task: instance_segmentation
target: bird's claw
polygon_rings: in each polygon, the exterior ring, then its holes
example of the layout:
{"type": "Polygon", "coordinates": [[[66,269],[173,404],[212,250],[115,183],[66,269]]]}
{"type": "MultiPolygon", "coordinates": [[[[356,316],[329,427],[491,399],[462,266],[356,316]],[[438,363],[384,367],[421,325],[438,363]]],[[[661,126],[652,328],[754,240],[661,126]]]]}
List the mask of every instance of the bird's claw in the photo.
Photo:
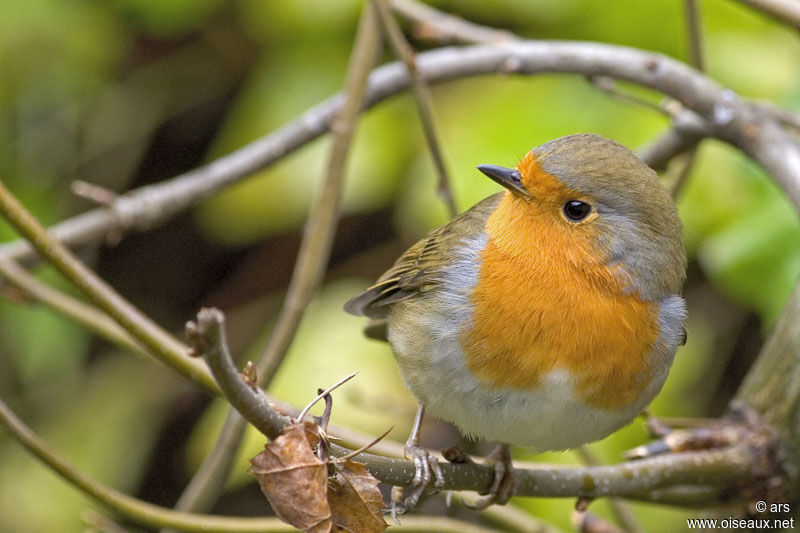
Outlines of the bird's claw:
{"type": "Polygon", "coordinates": [[[487,463],[494,466],[495,471],[492,483],[486,492],[473,503],[465,505],[474,510],[483,510],[494,504],[504,505],[513,496],[516,483],[516,478],[514,469],[511,461],[509,444],[499,444],[487,457],[487,463]]]}
{"type": "Polygon", "coordinates": [[[414,478],[408,488],[395,487],[392,493],[392,514],[393,518],[415,507],[422,496],[432,483],[434,493],[439,491],[444,483],[444,477],[437,458],[426,449],[414,443],[408,442],[405,447],[405,457],[413,462],[415,470],[414,478]]]}

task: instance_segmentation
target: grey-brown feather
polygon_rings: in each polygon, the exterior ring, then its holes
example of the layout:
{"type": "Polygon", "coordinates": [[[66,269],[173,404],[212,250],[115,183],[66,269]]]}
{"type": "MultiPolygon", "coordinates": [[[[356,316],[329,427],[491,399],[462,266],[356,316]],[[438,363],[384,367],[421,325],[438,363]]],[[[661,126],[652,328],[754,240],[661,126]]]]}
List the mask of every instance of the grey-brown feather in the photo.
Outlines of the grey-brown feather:
{"type": "Polygon", "coordinates": [[[485,221],[494,209],[504,193],[499,193],[485,199],[444,225],[433,230],[408,249],[373,285],[347,302],[343,308],[349,313],[374,319],[387,319],[393,304],[436,287],[442,280],[442,269],[447,266],[451,249],[463,241],[484,230],[485,221]]]}

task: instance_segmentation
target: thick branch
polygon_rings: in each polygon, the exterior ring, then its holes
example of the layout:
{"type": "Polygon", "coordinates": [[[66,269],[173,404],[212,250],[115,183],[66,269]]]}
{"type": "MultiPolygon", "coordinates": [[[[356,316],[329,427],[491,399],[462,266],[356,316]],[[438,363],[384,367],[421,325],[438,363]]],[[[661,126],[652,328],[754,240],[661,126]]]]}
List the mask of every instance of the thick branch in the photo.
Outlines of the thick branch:
{"type": "MultiPolygon", "coordinates": [[[[569,467],[542,467],[517,470],[517,496],[579,497],[589,498],[616,495],[647,499],[655,489],[684,485],[705,487],[712,480],[716,487],[737,486],[747,480],[750,473],[752,457],[751,448],[745,443],[725,449],[700,452],[689,452],[654,457],[611,466],[569,467]]],[[[223,313],[214,309],[203,309],[198,313],[197,322],[187,325],[187,333],[196,351],[204,356],[226,398],[251,423],[269,438],[275,438],[288,422],[287,418],[279,414],[269,405],[263,392],[248,385],[234,366],[225,342],[223,313]]],[[[442,464],[445,490],[485,491],[490,485],[494,471],[492,467],[480,464],[442,464]]],[[[358,457],[380,481],[394,485],[409,485],[414,475],[414,467],[410,461],[383,457],[363,452],[358,457]]],[[[331,453],[337,457],[351,451],[331,442],[331,453]]]]}
{"type": "Polygon", "coordinates": [[[800,465],[800,397],[800,282],[795,289],[755,363],[748,373],[736,397],[759,412],[765,421],[777,428],[781,433],[791,455],[790,459],[795,465],[794,473],[797,477],[796,465],[800,465]]]}
{"type": "MultiPolygon", "coordinates": [[[[503,73],[533,74],[555,72],[614,77],[638,83],[666,93],[700,115],[703,125],[710,135],[734,144],[762,164],[765,168],[787,192],[796,206],[800,205],[800,157],[795,146],[765,110],[753,107],[700,73],[675,60],[662,55],[624,47],[595,43],[544,41],[510,41],[504,44],[440,49],[418,54],[417,61],[420,72],[428,83],[436,83],[480,74],[503,73]]],[[[141,188],[119,197],[110,208],[99,208],[68,220],[51,228],[52,235],[71,247],[98,241],[110,232],[144,230],[160,224],[199,201],[216,193],[219,189],[265,167],[328,131],[333,116],[344,98],[337,95],[304,112],[298,119],[261,139],[211,163],[162,183],[141,188]]],[[[409,87],[409,79],[402,64],[394,63],[376,69],[370,76],[365,106],[369,107],[409,87]]],[[[0,247],[0,256],[29,259],[32,251],[26,243],[16,242],[0,247]]]]}

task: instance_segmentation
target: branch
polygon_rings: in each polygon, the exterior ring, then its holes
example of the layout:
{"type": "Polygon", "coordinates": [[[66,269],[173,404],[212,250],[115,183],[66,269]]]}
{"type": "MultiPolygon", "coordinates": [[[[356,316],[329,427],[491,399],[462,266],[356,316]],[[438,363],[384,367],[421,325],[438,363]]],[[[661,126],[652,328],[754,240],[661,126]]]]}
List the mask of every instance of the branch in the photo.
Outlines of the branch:
{"type": "Polygon", "coordinates": [[[800,410],[800,283],[798,283],[768,339],[737,393],[737,398],[763,415],[766,422],[777,428],[780,432],[789,451],[787,471],[794,472],[793,484],[798,485],[797,465],[800,465],[800,420],[797,415],[800,410]]]}
{"type": "Polygon", "coordinates": [[[800,4],[795,0],[739,0],[739,2],[764,13],[783,23],[790,24],[800,31],[800,4]]]}
{"type": "Polygon", "coordinates": [[[451,218],[457,215],[458,211],[451,186],[451,180],[449,176],[439,142],[439,136],[434,114],[432,97],[429,89],[417,68],[415,52],[405,39],[399,26],[389,11],[388,0],[373,0],[384,33],[388,39],[394,55],[404,63],[411,81],[412,92],[425,137],[438,177],[437,191],[447,207],[451,218]]]}
{"type": "Polygon", "coordinates": [[[416,23],[417,27],[415,33],[422,38],[433,39],[443,43],[482,44],[496,44],[520,39],[509,30],[493,28],[471,22],[460,17],[448,14],[420,2],[412,0],[390,0],[392,9],[401,16],[416,23]]]}
{"type": "MultiPolygon", "coordinates": [[[[517,496],[573,497],[578,496],[590,498],[614,495],[643,499],[648,499],[654,490],[679,485],[704,487],[711,479],[717,487],[736,487],[750,479],[754,453],[748,442],[743,442],[727,449],[670,454],[608,466],[570,467],[550,467],[546,466],[517,470],[517,496]]],[[[197,322],[188,324],[187,333],[198,353],[204,356],[228,401],[252,424],[270,439],[275,438],[289,421],[270,406],[261,390],[248,385],[234,366],[226,345],[223,313],[214,309],[203,309],[198,313],[197,322]]],[[[486,491],[490,485],[495,471],[491,466],[479,464],[442,464],[445,490],[486,491]]],[[[384,483],[405,486],[411,482],[414,475],[413,463],[404,459],[387,458],[363,452],[359,457],[373,475],[384,483]]],[[[331,443],[331,455],[342,456],[349,452],[347,448],[331,443]]]]}
{"type": "MultiPolygon", "coordinates": [[[[120,492],[90,477],[56,454],[0,400],[0,426],[5,426],[16,440],[35,456],[68,482],[113,512],[137,524],[155,528],[169,528],[181,531],[203,533],[235,533],[294,532],[295,528],[275,518],[221,516],[217,515],[195,514],[176,511],[149,503],[120,492]]],[[[422,533],[490,533],[495,530],[447,517],[410,517],[404,517],[404,524],[395,528],[399,531],[422,533]]]]}
{"type": "Polygon", "coordinates": [[[30,452],[68,482],[118,514],[137,523],[153,527],[170,527],[186,531],[227,533],[232,532],[293,531],[295,529],[272,529],[284,528],[285,524],[274,518],[261,518],[257,519],[208,515],[197,515],[179,512],[142,501],[108,487],[79,471],[72,465],[60,457],[52,450],[8,408],[4,402],[0,401],[0,425],[5,426],[17,440],[30,452]]]}
{"type": "Polygon", "coordinates": [[[150,357],[149,353],[140,343],[135,340],[116,322],[95,307],[43,283],[13,260],[0,259],[0,275],[5,280],[22,291],[26,296],[32,300],[48,306],[52,309],[98,335],[109,342],[129,351],[150,357]]]}
{"type": "Polygon", "coordinates": [[[173,337],[116,292],[112,287],[85,265],[61,243],[52,238],[44,227],[0,181],[0,212],[55,268],[145,347],[153,355],[182,374],[192,379],[209,391],[216,392],[217,388],[207,369],[201,364],[187,357],[186,348],[173,337]]]}
{"type": "Polygon", "coordinates": [[[379,51],[380,37],[374,6],[370,3],[365,4],[359,24],[353,53],[350,59],[342,105],[332,109],[326,120],[331,122],[333,137],[323,185],[316,195],[304,233],[292,276],[277,323],[264,350],[256,364],[258,380],[261,385],[267,384],[280,364],[293,339],[305,310],[316,292],[325,272],[335,234],[339,211],[339,201],[344,175],[344,167],[358,116],[362,109],[368,77],[379,51]]]}
{"type": "MultiPolygon", "coordinates": [[[[800,206],[800,183],[797,177],[800,160],[796,148],[772,119],[770,110],[755,108],[701,74],[666,56],[624,47],[595,43],[509,40],[506,44],[440,49],[418,54],[417,60],[420,72],[427,83],[437,83],[480,74],[501,73],[534,74],[556,72],[615,77],[644,85],[668,94],[696,113],[703,129],[710,135],[737,146],[759,162],[787,192],[795,205],[800,206]]],[[[307,111],[288,125],[240,149],[209,164],[161,183],[140,188],[118,197],[110,208],[98,208],[56,225],[50,230],[55,238],[72,247],[102,240],[106,235],[134,230],[143,231],[162,223],[199,201],[213,195],[223,187],[267,166],[328,131],[333,116],[343,101],[342,95],[335,95],[307,111]]],[[[401,64],[395,63],[374,70],[370,77],[364,107],[369,107],[408,88],[409,80],[401,64]]],[[[32,252],[27,243],[15,242],[0,247],[0,256],[30,260],[32,252]]]]}

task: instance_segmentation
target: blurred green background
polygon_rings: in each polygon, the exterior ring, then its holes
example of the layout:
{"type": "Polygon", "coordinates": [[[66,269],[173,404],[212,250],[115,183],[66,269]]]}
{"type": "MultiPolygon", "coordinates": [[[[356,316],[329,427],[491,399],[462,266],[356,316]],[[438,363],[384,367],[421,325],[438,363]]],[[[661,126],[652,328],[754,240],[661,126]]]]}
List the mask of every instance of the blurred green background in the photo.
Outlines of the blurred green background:
{"type": "MultiPolygon", "coordinates": [[[[49,0],[0,0],[0,177],[44,222],[53,223],[92,207],[70,193],[70,183],[78,178],[120,192],[174,176],[236,149],[277,128],[341,88],[361,3],[354,0],[111,0],[104,2],[49,0]]],[[[157,365],[121,352],[48,310],[28,305],[8,289],[0,306],[0,395],[53,446],[82,469],[121,490],[169,507],[210,447],[226,409],[157,365]]],[[[335,395],[333,421],[374,435],[395,424],[391,438],[405,439],[415,405],[397,375],[388,347],[361,337],[362,321],[341,311],[342,302],[364,287],[425,230],[448,219],[435,191],[435,175],[410,98],[403,94],[368,112],[360,123],[349,162],[342,223],[327,280],[303,322],[294,346],[271,386],[271,393],[300,406],[323,387],[358,369],[360,375],[335,395]]],[[[800,226],[795,210],[759,167],[723,143],[705,140],[678,202],[691,261],[686,293],[690,305],[689,342],[679,353],[667,384],[651,410],[665,416],[712,416],[722,413],[800,274],[800,226]]],[[[325,164],[328,140],[321,139],[162,227],[112,245],[80,250],[83,257],[134,303],[177,334],[200,305],[219,305],[229,314],[232,343],[237,353],[253,358],[268,337],[291,269],[302,224],[325,164]]],[[[436,109],[458,205],[464,210],[498,188],[474,170],[479,163],[512,165],[531,147],[564,134],[586,131],[603,134],[636,149],[668,127],[668,120],[652,111],[613,100],[576,75],[484,77],[434,87],[436,109]]],[[[596,40],[655,50],[685,61],[687,54],[683,1],[499,0],[431,1],[432,6],[532,38],[596,40]]],[[[730,0],[701,0],[705,60],[710,76],[744,96],[768,100],[800,112],[800,44],[796,33],[730,0]]],[[[0,433],[0,532],[83,531],[82,515],[93,504],[27,455],[4,433],[0,433]]],[[[266,513],[269,509],[246,471],[246,458],[257,454],[264,440],[252,433],[217,512],[266,513]]],[[[636,504],[637,513],[647,531],[675,531],[699,512],[636,504]]],[[[592,447],[608,463],[647,438],[639,421],[592,447]]],[[[513,503],[567,529],[572,500],[516,499],[513,503]]],[[[425,444],[444,448],[460,439],[451,428],[433,423],[425,427],[425,444]]],[[[550,462],[576,462],[572,452],[541,456],[550,462]]],[[[68,290],[66,284],[47,268],[38,269],[44,279],[68,290]]],[[[445,512],[440,499],[433,498],[427,512],[445,512]]],[[[14,239],[13,230],[0,224],[3,239],[14,239]]],[[[533,458],[522,449],[515,457],[533,458]]]]}

